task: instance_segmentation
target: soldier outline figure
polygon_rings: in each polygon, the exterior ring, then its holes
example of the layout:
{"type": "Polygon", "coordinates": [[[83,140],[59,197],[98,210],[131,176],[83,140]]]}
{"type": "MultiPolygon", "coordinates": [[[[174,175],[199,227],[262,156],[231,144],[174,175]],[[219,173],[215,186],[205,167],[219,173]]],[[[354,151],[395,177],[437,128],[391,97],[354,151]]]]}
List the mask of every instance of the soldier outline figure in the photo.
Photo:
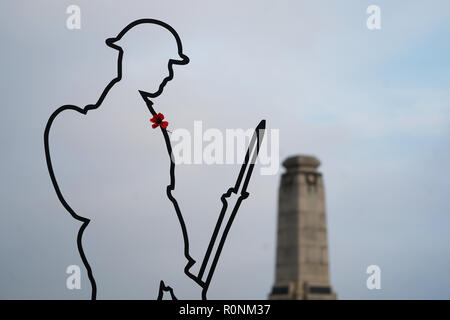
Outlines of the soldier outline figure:
{"type": "MultiPolygon", "coordinates": [[[[118,50],[117,75],[105,88],[96,104],[88,105],[83,108],[72,105],[65,105],[57,109],[50,117],[44,130],[44,145],[48,171],[57,196],[59,200],[72,217],[82,223],[77,236],[77,245],[79,253],[87,272],[91,285],[91,299],[97,299],[97,283],[93,272],[82,244],[83,235],[87,227],[92,220],[77,213],[64,196],[56,176],[50,150],[49,137],[54,120],[64,111],[74,111],[84,116],[90,111],[98,109],[104,102],[110,90],[122,80],[122,63],[124,58],[123,41],[126,34],[135,32],[140,27],[150,27],[154,30],[169,32],[175,40],[178,57],[169,59],[165,69],[169,72],[162,80],[150,81],[144,72],[142,77],[131,78],[131,87],[138,91],[141,97],[145,102],[148,109],[153,116],[157,115],[151,99],[159,96],[168,82],[173,79],[173,64],[184,65],[189,62],[189,58],[183,54],[180,37],[172,27],[161,21],[153,19],[140,19],[129,24],[114,38],[107,39],[106,44],[110,47],[118,50]],[[152,91],[136,89],[149,83],[153,82],[152,91]]],[[[182,232],[184,259],[185,257],[184,274],[196,283],[202,291],[202,298],[205,299],[209,284],[227,235],[240,204],[249,195],[246,190],[255,163],[265,126],[264,119],[259,125],[253,137],[246,155],[245,162],[242,167],[235,186],[222,195],[221,200],[223,204],[223,208],[212,236],[210,244],[204,258],[199,275],[195,275],[190,272],[190,268],[194,265],[195,261],[189,254],[189,241],[185,223],[178,204],[172,193],[175,187],[175,164],[171,157],[172,151],[169,137],[166,128],[160,127],[164,140],[170,162],[170,182],[166,188],[166,195],[172,204],[182,232]],[[223,231],[220,239],[218,239],[219,231],[226,221],[224,219],[227,208],[227,198],[233,194],[236,195],[240,192],[239,198],[223,231]],[[211,256],[213,248],[217,243],[216,239],[220,241],[215,254],[211,256]],[[210,257],[214,259],[211,266],[207,268],[210,257]]],[[[173,289],[161,280],[159,286],[158,299],[162,299],[165,292],[169,292],[172,299],[176,299],[173,289]]]]}

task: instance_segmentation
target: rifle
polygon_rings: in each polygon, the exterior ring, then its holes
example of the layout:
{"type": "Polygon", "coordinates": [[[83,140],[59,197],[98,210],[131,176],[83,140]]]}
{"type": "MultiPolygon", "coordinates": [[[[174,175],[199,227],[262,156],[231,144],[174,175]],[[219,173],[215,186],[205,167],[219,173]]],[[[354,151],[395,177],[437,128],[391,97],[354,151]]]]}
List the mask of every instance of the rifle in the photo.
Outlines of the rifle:
{"type": "Polygon", "coordinates": [[[265,120],[262,120],[255,129],[245,156],[244,162],[241,167],[235,186],[228,189],[228,191],[221,196],[222,207],[208,247],[198,274],[198,279],[202,287],[202,299],[206,301],[206,294],[216,267],[225,242],[229,231],[242,201],[250,196],[247,189],[254,167],[259,151],[264,134],[266,126],[265,120]],[[230,214],[228,214],[229,198],[233,195],[239,195],[233,207],[230,214]],[[229,217],[225,225],[224,220],[227,215],[229,217]],[[217,241],[219,233],[221,234],[219,242],[217,241]],[[214,254],[212,255],[214,249],[214,254]]]}

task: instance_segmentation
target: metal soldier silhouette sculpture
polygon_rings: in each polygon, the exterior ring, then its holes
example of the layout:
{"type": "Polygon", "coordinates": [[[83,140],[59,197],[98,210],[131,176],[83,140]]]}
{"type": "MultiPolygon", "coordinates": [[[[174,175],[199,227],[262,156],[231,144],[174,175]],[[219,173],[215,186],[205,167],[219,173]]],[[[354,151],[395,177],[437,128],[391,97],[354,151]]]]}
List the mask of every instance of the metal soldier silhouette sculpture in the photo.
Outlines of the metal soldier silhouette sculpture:
{"type": "Polygon", "coordinates": [[[118,51],[117,76],[106,86],[97,102],[82,108],[72,105],[64,105],[52,113],[44,130],[44,145],[48,171],[58,199],[71,216],[81,223],[77,236],[77,247],[91,284],[91,299],[104,298],[143,298],[140,293],[163,300],[164,296],[174,299],[193,296],[189,288],[199,292],[198,298],[206,299],[209,286],[229,231],[242,201],[249,196],[247,190],[265,130],[265,119],[259,123],[251,139],[235,184],[220,197],[222,208],[198,272],[194,273],[191,268],[196,262],[190,255],[188,233],[181,209],[174,195],[175,185],[175,165],[172,155],[172,148],[167,128],[170,124],[163,114],[155,110],[152,99],[159,96],[168,82],[174,77],[173,65],[186,65],[190,60],[183,52],[180,38],[174,29],[164,22],[152,19],[142,19],[130,23],[116,37],[105,40],[108,46],[118,51]],[[167,174],[164,178],[151,173],[167,170],[167,174]],[[105,255],[99,253],[104,247],[108,249],[105,255]],[[231,206],[230,197],[234,198],[231,206]]]}

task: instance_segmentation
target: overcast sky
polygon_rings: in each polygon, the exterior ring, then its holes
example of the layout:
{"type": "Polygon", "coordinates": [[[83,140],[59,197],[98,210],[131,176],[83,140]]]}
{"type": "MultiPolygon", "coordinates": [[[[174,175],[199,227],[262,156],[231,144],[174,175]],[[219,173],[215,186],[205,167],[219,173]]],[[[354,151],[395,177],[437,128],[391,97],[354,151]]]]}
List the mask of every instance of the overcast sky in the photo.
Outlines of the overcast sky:
{"type": "MultiPolygon", "coordinates": [[[[8,1],[0,3],[2,92],[0,194],[0,298],[41,298],[86,299],[91,293],[84,273],[81,290],[67,291],[65,268],[73,263],[83,266],[76,249],[75,237],[79,227],[58,202],[48,176],[43,149],[43,131],[49,115],[59,106],[66,104],[82,106],[96,102],[106,84],[114,77],[117,52],[106,46],[104,40],[117,34],[125,25],[138,18],[155,18],[167,22],[178,31],[191,64],[175,69],[175,77],[155,103],[167,112],[173,122],[192,130],[194,120],[202,120],[206,128],[252,128],[264,117],[269,128],[280,129],[280,159],[300,153],[316,155],[321,161],[326,189],[331,281],[340,299],[450,298],[450,234],[447,229],[450,224],[450,148],[450,2],[444,1],[312,1],[124,1],[8,1]],[[382,290],[366,289],[366,267],[372,264],[380,265],[382,272],[382,290]],[[381,7],[381,30],[371,31],[366,28],[366,7],[375,3],[381,7]],[[72,3],[81,7],[81,30],[68,30],[66,9],[72,3]]],[[[255,173],[250,186],[251,197],[245,202],[234,225],[211,289],[211,298],[265,299],[273,284],[274,276],[278,175],[262,176],[255,173]],[[229,279],[239,279],[231,287],[229,279]]],[[[197,181],[209,182],[207,190],[192,189],[181,197],[202,222],[192,226],[194,236],[216,221],[209,208],[218,205],[218,197],[231,183],[225,178],[239,167],[196,165],[189,169],[197,181]],[[201,208],[196,205],[201,196],[208,200],[201,208]]]]}

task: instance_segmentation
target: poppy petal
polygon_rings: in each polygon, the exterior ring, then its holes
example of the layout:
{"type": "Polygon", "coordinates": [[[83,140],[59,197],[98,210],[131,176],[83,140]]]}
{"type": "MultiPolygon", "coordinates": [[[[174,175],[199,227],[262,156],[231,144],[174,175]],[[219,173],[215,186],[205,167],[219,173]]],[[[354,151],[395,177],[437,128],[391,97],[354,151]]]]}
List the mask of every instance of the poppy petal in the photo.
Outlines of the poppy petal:
{"type": "Polygon", "coordinates": [[[152,128],[154,129],[158,127],[158,124],[152,124],[152,128]]]}
{"type": "Polygon", "coordinates": [[[165,119],[164,118],[164,115],[162,113],[158,113],[157,117],[161,120],[165,119]]]}
{"type": "Polygon", "coordinates": [[[150,120],[150,122],[155,123],[156,122],[156,118],[154,115],[150,120]]]}
{"type": "Polygon", "coordinates": [[[167,121],[163,121],[161,124],[161,127],[164,129],[166,129],[168,125],[168,122],[167,121]]]}

